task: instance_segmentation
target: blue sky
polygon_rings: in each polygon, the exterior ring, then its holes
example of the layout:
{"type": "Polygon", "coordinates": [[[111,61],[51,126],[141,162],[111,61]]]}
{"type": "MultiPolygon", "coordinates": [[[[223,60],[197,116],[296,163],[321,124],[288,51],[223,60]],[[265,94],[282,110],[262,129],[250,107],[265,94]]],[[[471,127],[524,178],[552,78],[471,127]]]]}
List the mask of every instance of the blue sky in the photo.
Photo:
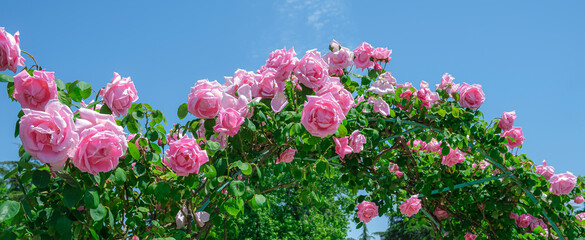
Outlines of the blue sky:
{"type": "MultiPolygon", "coordinates": [[[[585,174],[585,158],[581,152],[585,143],[585,106],[583,101],[585,78],[585,2],[579,1],[359,1],[333,1],[291,0],[286,1],[240,1],[218,3],[187,1],[145,1],[53,2],[41,1],[35,2],[8,1],[2,4],[0,24],[12,33],[21,31],[21,49],[31,52],[43,67],[65,81],[83,80],[98,88],[112,80],[114,70],[125,77],[131,76],[139,93],[139,101],[148,103],[167,114],[170,122],[177,122],[176,109],[181,103],[186,102],[189,89],[198,79],[222,80],[238,69],[255,70],[264,64],[269,53],[278,48],[294,46],[300,58],[306,50],[316,48],[325,53],[331,38],[352,49],[365,40],[374,46],[394,49],[388,68],[400,83],[409,81],[417,86],[421,79],[435,85],[445,71],[451,73],[456,82],[481,83],[487,98],[481,109],[489,119],[499,117],[503,111],[517,110],[516,125],[522,127],[527,140],[519,153],[527,153],[536,163],[545,159],[560,172],[570,171],[577,174],[585,174]]],[[[10,102],[4,89],[0,94],[0,105],[3,112],[0,121],[1,160],[17,159],[17,139],[12,138],[19,104],[10,102]]],[[[371,232],[384,231],[388,220],[377,218],[367,225],[371,232]]]]}

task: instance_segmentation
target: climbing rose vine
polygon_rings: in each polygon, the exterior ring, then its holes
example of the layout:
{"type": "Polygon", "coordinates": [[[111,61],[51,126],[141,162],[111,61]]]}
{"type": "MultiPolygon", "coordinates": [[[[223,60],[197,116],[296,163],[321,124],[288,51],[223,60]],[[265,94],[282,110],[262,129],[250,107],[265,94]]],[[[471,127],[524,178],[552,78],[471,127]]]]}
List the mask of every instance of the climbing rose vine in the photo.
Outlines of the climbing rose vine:
{"type": "Polygon", "coordinates": [[[3,196],[0,208],[0,226],[3,230],[2,239],[28,238],[185,239],[222,238],[209,230],[235,228],[235,219],[244,212],[280,203],[270,201],[270,190],[296,185],[302,202],[318,205],[325,204],[314,184],[328,178],[349,189],[356,202],[340,208],[353,214],[358,227],[383,214],[411,218],[434,227],[434,238],[459,239],[574,239],[585,234],[583,214],[576,214],[568,202],[583,203],[583,177],[568,173],[555,173],[555,168],[546,164],[537,165],[524,154],[515,154],[525,141],[521,127],[514,125],[516,111],[504,112],[501,118],[486,121],[479,109],[491,99],[478,84],[459,82],[450,74],[438,75],[434,91],[425,80],[418,85],[394,77],[386,68],[390,65],[392,50],[363,43],[352,49],[332,40],[327,51],[312,49],[299,56],[293,48],[276,50],[268,55],[266,64],[253,71],[238,69],[222,82],[194,79],[192,88],[180,90],[186,102],[178,107],[177,114],[181,122],[170,126],[164,114],[147,103],[138,102],[139,94],[130,77],[121,77],[118,73],[100,89],[82,81],[67,82],[59,79],[59,69],[42,69],[31,55],[20,50],[19,32],[12,35],[0,27],[0,69],[15,72],[0,75],[0,80],[7,83],[8,96],[23,108],[18,117],[15,134],[22,142],[17,167],[3,177],[19,184],[9,186],[12,194],[3,196]],[[271,188],[262,189],[260,184],[266,175],[281,176],[282,182],[271,188]],[[29,56],[36,64],[26,67],[21,52],[29,56]]]}

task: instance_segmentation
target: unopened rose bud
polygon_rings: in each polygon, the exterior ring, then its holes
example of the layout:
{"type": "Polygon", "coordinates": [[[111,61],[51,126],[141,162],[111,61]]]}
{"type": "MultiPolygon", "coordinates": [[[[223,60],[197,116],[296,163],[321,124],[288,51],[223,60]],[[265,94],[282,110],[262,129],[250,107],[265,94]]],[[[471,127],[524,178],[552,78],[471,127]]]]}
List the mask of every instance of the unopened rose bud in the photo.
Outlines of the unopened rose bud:
{"type": "Polygon", "coordinates": [[[374,70],[379,71],[381,71],[383,69],[381,65],[379,63],[375,63],[374,68],[374,70]]]}

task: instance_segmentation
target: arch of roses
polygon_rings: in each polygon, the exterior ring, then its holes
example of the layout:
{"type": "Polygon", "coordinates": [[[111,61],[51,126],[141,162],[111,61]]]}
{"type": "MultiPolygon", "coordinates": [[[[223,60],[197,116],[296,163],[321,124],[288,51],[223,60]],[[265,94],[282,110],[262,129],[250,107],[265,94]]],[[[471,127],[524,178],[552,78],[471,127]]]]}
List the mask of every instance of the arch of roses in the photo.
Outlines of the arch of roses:
{"type": "Polygon", "coordinates": [[[268,207],[272,204],[265,195],[276,188],[302,186],[301,201],[323,204],[313,184],[323,178],[337,178],[337,183],[350,189],[355,196],[355,204],[341,207],[356,212],[355,222],[369,222],[371,218],[387,214],[415,218],[433,226],[436,238],[457,239],[571,239],[585,235],[585,216],[575,213],[568,201],[583,202],[583,178],[569,173],[555,173],[553,166],[536,165],[525,155],[514,155],[514,149],[521,146],[524,140],[521,127],[514,126],[515,112],[504,112],[501,118],[485,121],[479,109],[486,98],[480,85],[454,82],[452,75],[444,74],[433,91],[428,83],[422,81],[418,89],[408,82],[399,83],[385,68],[391,58],[391,50],[363,43],[352,51],[333,40],[327,53],[311,50],[297,57],[293,48],[272,51],[264,65],[254,72],[239,69],[221,84],[216,81],[200,80],[184,95],[188,102],[178,107],[177,117],[189,120],[184,124],[175,124],[170,130],[164,113],[138,101],[138,92],[130,78],[115,74],[111,82],[98,89],[82,81],[64,82],[50,69],[42,69],[31,54],[21,51],[18,32],[12,35],[0,27],[0,71],[11,70],[15,75],[0,74],[0,81],[6,82],[9,97],[22,105],[14,136],[22,140],[18,167],[3,177],[16,179],[21,192],[0,204],[0,224],[4,224],[3,239],[31,237],[116,239],[145,238],[206,239],[211,228],[232,228],[234,219],[247,210],[268,207]],[[258,184],[267,175],[281,175],[288,180],[268,189],[259,189],[258,184]],[[35,62],[27,67],[22,52],[35,62]],[[34,168],[32,159],[44,164],[34,168]]]}

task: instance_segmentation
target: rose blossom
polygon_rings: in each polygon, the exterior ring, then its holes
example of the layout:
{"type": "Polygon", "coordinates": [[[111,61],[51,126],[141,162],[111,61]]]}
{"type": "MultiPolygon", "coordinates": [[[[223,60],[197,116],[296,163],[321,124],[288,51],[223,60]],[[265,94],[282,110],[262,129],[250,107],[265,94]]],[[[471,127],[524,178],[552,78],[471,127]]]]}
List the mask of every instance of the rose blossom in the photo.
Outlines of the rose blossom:
{"type": "Polygon", "coordinates": [[[373,218],[377,216],[378,216],[378,207],[375,203],[366,201],[363,201],[355,207],[359,208],[358,209],[357,215],[359,219],[365,223],[367,223],[373,218]]]}
{"type": "Polygon", "coordinates": [[[331,93],[328,93],[321,96],[307,96],[308,100],[305,103],[302,111],[301,122],[310,134],[322,138],[335,133],[341,122],[345,117],[341,108],[331,93]]]}
{"type": "Polygon", "coordinates": [[[449,217],[449,215],[447,211],[446,211],[441,207],[436,207],[433,213],[438,219],[445,219],[449,217]]]}
{"type": "Polygon", "coordinates": [[[530,227],[531,231],[534,231],[535,228],[539,226],[544,230],[547,230],[548,228],[548,227],[544,222],[542,219],[537,218],[533,218],[533,220],[530,224],[530,227]]]}
{"type": "Polygon", "coordinates": [[[169,158],[168,163],[169,167],[175,171],[178,176],[187,176],[192,173],[198,174],[201,166],[207,162],[208,162],[208,157],[206,151],[202,150],[197,143],[195,139],[186,136],[178,140],[170,143],[169,144],[169,149],[165,150],[165,155],[169,158]]]}
{"type": "Polygon", "coordinates": [[[75,130],[75,126],[73,122],[73,114],[69,108],[57,100],[51,100],[45,107],[44,112],[25,108],[23,111],[26,114],[20,118],[20,125],[19,134],[24,150],[31,154],[33,157],[43,163],[46,163],[60,170],[64,166],[68,156],[72,155],[79,140],[79,135],[75,130]]]}
{"type": "Polygon", "coordinates": [[[200,211],[195,213],[195,219],[200,228],[202,227],[206,224],[205,223],[209,221],[210,215],[210,214],[204,211],[200,211]]]}
{"type": "Polygon", "coordinates": [[[364,96],[363,95],[359,95],[355,100],[356,104],[355,104],[356,106],[362,102],[366,101],[365,100],[364,96]]]}
{"type": "Polygon", "coordinates": [[[363,144],[366,143],[366,139],[364,135],[359,132],[359,130],[354,130],[349,137],[349,145],[353,150],[354,153],[358,153],[362,151],[363,149],[363,144]]]}
{"type": "Polygon", "coordinates": [[[53,99],[57,99],[57,88],[54,79],[54,72],[36,71],[33,72],[33,76],[30,76],[29,73],[23,70],[14,77],[14,90],[12,97],[18,101],[23,109],[27,108],[40,111],[44,110],[46,104],[53,99]]]}
{"type": "Polygon", "coordinates": [[[507,131],[511,130],[513,126],[516,116],[515,111],[510,111],[512,112],[503,112],[503,114],[498,124],[498,125],[502,130],[507,131]]]}
{"type": "Polygon", "coordinates": [[[581,195],[577,196],[574,200],[574,201],[576,204],[580,204],[584,202],[585,202],[585,200],[583,196],[581,195]]]}
{"type": "Polygon", "coordinates": [[[477,236],[476,234],[468,233],[466,233],[466,235],[464,237],[465,240],[475,240],[477,236]]]}
{"type": "Polygon", "coordinates": [[[509,216],[510,219],[517,219],[519,216],[515,213],[511,212],[509,216]]]}
{"type": "Polygon", "coordinates": [[[132,240],[139,240],[139,237],[136,235],[135,234],[132,238],[132,240]]]}
{"type": "Polygon", "coordinates": [[[390,107],[388,103],[381,98],[377,97],[375,98],[371,96],[368,100],[368,103],[372,103],[373,105],[373,112],[375,113],[377,112],[384,116],[388,116],[390,113],[390,107]]]}
{"type": "Polygon", "coordinates": [[[276,50],[269,54],[269,58],[266,61],[266,66],[265,64],[266,69],[275,69],[275,79],[278,81],[282,81],[288,78],[296,66],[298,60],[295,56],[296,54],[292,46],[291,49],[287,51],[285,47],[281,50],[276,50]]]}
{"type": "Polygon", "coordinates": [[[348,141],[349,137],[346,136],[341,138],[333,137],[336,147],[335,148],[336,153],[340,156],[341,159],[343,159],[347,154],[352,153],[353,149],[348,145],[348,141]]]}
{"type": "Polygon", "coordinates": [[[326,62],[321,58],[321,54],[315,49],[306,52],[305,56],[299,61],[294,71],[295,75],[298,79],[300,83],[312,89],[316,90],[325,84],[328,79],[328,66],[326,62]]]}
{"type": "Polygon", "coordinates": [[[547,164],[545,160],[543,160],[543,165],[536,166],[535,168],[535,172],[544,176],[546,180],[550,180],[550,178],[554,175],[555,169],[555,168],[551,166],[547,166],[547,164]]]}
{"type": "Polygon", "coordinates": [[[220,133],[224,133],[228,135],[233,137],[239,130],[244,121],[244,117],[240,115],[240,113],[235,110],[230,108],[231,109],[221,109],[218,117],[216,120],[216,124],[213,128],[215,132],[220,133]]]}
{"type": "Polygon", "coordinates": [[[521,214],[516,220],[516,225],[517,225],[521,228],[526,228],[531,224],[534,219],[534,218],[532,215],[528,214],[521,214]]]}
{"type": "Polygon", "coordinates": [[[264,70],[259,78],[256,82],[252,87],[252,93],[253,97],[257,97],[266,98],[270,99],[274,97],[277,92],[283,92],[285,85],[283,81],[277,80],[277,76],[278,72],[271,68],[267,68],[269,69],[264,70]]]}
{"type": "Polygon", "coordinates": [[[186,219],[185,220],[186,216],[183,214],[186,214],[191,215],[186,207],[183,207],[182,210],[179,210],[176,216],[176,225],[177,229],[181,229],[185,227],[186,219]]]}
{"type": "Polygon", "coordinates": [[[77,145],[75,153],[71,157],[73,164],[83,172],[88,172],[95,175],[101,172],[107,172],[115,168],[118,164],[119,158],[124,155],[128,147],[123,128],[117,125],[113,115],[100,114],[92,110],[81,108],[83,109],[79,109],[80,118],[76,120],[76,126],[79,137],[79,144],[77,145]]]}
{"type": "Polygon", "coordinates": [[[276,164],[283,162],[290,163],[294,158],[294,156],[296,152],[296,150],[291,148],[289,148],[282,153],[280,155],[277,159],[276,162],[276,164]]]}
{"type": "Polygon", "coordinates": [[[352,50],[355,55],[354,63],[357,69],[358,68],[363,69],[367,68],[371,68],[374,66],[374,62],[370,60],[371,55],[373,50],[374,50],[372,46],[369,44],[365,42],[361,43],[356,49],[352,50]]]}
{"type": "Polygon", "coordinates": [[[480,107],[483,103],[485,100],[485,95],[482,89],[481,85],[477,84],[470,85],[466,83],[464,83],[459,87],[460,97],[459,102],[462,107],[467,108],[476,109],[480,107]]]}
{"type": "Polygon", "coordinates": [[[401,213],[406,215],[410,217],[415,214],[418,213],[421,208],[421,201],[422,200],[418,199],[418,194],[412,196],[401,204],[399,207],[401,213]]]}
{"type": "Polygon", "coordinates": [[[395,173],[399,179],[403,174],[400,170],[400,167],[396,164],[392,164],[390,165],[389,165],[388,169],[390,173],[395,173]]]}
{"type": "Polygon", "coordinates": [[[392,76],[391,72],[387,72],[378,76],[377,80],[373,82],[368,90],[369,91],[373,92],[379,95],[384,95],[390,93],[394,93],[396,89],[396,83],[397,85],[396,79],[392,76]]]}
{"type": "Polygon", "coordinates": [[[324,61],[326,62],[329,67],[329,73],[338,69],[342,69],[353,65],[354,53],[350,49],[340,46],[334,39],[330,45],[330,50],[332,51],[328,53],[323,56],[324,61]]]}
{"type": "Polygon", "coordinates": [[[456,164],[458,163],[462,163],[465,159],[465,157],[464,155],[458,148],[454,149],[450,148],[450,151],[448,155],[446,156],[442,156],[442,164],[451,167],[456,164]]]}
{"type": "Polygon", "coordinates": [[[224,88],[226,93],[233,95],[235,95],[235,93],[241,86],[246,85],[250,86],[254,85],[255,81],[261,76],[251,71],[247,71],[242,69],[237,69],[234,74],[233,77],[224,77],[224,88]]]}
{"type": "Polygon", "coordinates": [[[4,70],[8,69],[15,73],[17,70],[17,66],[24,66],[25,59],[21,55],[19,35],[18,31],[13,35],[5,31],[4,27],[0,27],[0,71],[4,71],[4,70]]]}
{"type": "Polygon", "coordinates": [[[430,109],[431,105],[437,103],[439,99],[439,95],[435,92],[431,92],[429,88],[428,89],[428,85],[429,84],[424,81],[422,81],[420,85],[421,88],[416,92],[416,97],[422,101],[423,106],[427,108],[428,109],[430,109]]]}
{"type": "Polygon", "coordinates": [[[219,151],[227,147],[228,142],[227,141],[227,137],[228,135],[224,133],[218,133],[216,137],[214,133],[210,138],[210,141],[218,142],[220,145],[219,151]]]}
{"type": "Polygon", "coordinates": [[[526,138],[523,135],[522,128],[520,127],[512,127],[511,130],[504,132],[501,136],[507,139],[507,144],[504,144],[510,149],[521,146],[526,138]],[[509,137],[513,138],[511,139],[507,138],[509,137]]]}
{"type": "Polygon", "coordinates": [[[441,89],[445,90],[452,98],[452,94],[458,91],[459,87],[459,84],[454,84],[453,80],[456,79],[447,73],[445,73],[442,77],[441,82],[440,84],[436,84],[436,89],[441,89]]]}
{"type": "Polygon", "coordinates": [[[392,52],[392,50],[388,50],[387,48],[383,48],[379,47],[372,50],[371,57],[376,61],[382,61],[387,62],[391,60],[391,58],[390,56],[392,52]]]}
{"type": "Polygon", "coordinates": [[[338,77],[326,77],[329,79],[320,90],[316,92],[316,96],[321,96],[326,94],[330,92],[340,106],[343,112],[344,116],[348,114],[351,109],[355,106],[354,102],[355,102],[353,97],[351,93],[347,90],[344,87],[341,83],[338,77]]]}
{"type": "Polygon", "coordinates": [[[426,152],[430,153],[431,152],[436,152],[442,149],[441,147],[441,143],[437,141],[437,140],[433,138],[431,141],[431,142],[426,143],[426,147],[425,148],[426,152]]]}
{"type": "Polygon", "coordinates": [[[579,225],[584,226],[585,226],[585,212],[582,212],[574,216],[578,219],[577,220],[581,222],[582,223],[578,223],[579,225]]]}
{"type": "Polygon", "coordinates": [[[137,91],[130,77],[125,78],[121,78],[118,73],[114,72],[114,77],[111,82],[107,84],[105,88],[99,92],[99,96],[103,98],[105,103],[116,116],[125,116],[132,103],[138,100],[137,91]]]}
{"type": "Polygon", "coordinates": [[[549,181],[551,185],[549,189],[549,191],[553,194],[558,196],[562,195],[566,195],[570,193],[573,189],[577,183],[577,179],[572,173],[568,172],[567,173],[557,174],[552,177],[549,181]]]}
{"type": "Polygon", "coordinates": [[[222,86],[216,81],[211,82],[206,79],[202,79],[197,81],[193,87],[191,87],[191,91],[188,97],[188,111],[195,116],[202,119],[210,119],[215,117],[219,112],[221,107],[221,103],[223,96],[222,90],[222,86]]]}

